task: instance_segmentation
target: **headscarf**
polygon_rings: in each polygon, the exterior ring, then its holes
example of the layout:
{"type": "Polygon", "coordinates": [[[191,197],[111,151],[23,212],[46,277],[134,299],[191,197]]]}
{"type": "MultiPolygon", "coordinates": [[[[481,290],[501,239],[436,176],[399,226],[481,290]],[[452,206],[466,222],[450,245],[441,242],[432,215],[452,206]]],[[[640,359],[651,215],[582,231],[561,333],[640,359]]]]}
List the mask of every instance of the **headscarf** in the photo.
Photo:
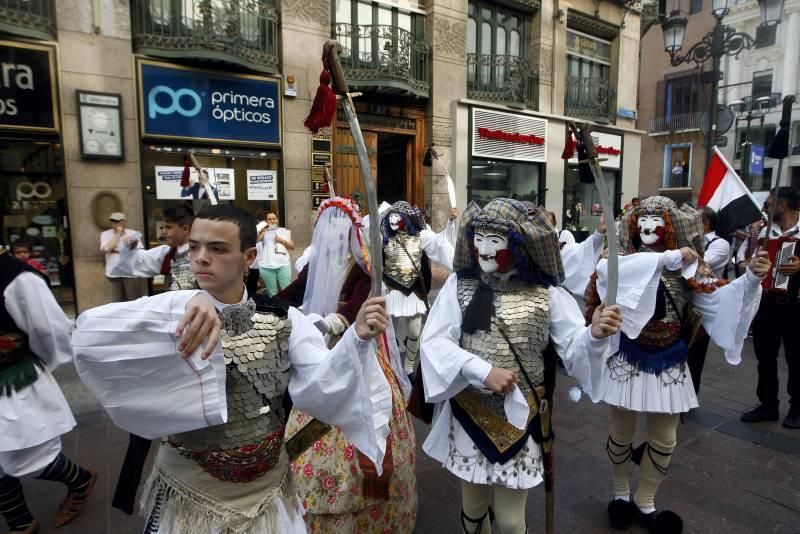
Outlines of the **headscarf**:
{"type": "Polygon", "coordinates": [[[360,230],[361,219],[358,213],[358,205],[349,197],[334,197],[324,201],[320,206],[311,245],[312,251],[309,257],[306,289],[303,301],[303,310],[305,314],[316,313],[323,317],[337,310],[342,287],[349,271],[351,256],[365,272],[368,272],[368,258],[360,230]]]}
{"type": "Polygon", "coordinates": [[[405,201],[396,201],[382,216],[381,223],[381,227],[384,243],[384,245],[395,232],[391,230],[389,219],[392,214],[397,214],[401,216],[406,226],[406,232],[411,235],[415,235],[420,231],[426,228],[425,219],[421,211],[417,206],[413,206],[405,201]]]}
{"type": "Polygon", "coordinates": [[[703,241],[703,230],[700,216],[694,208],[685,203],[679,209],[675,202],[668,197],[660,196],[651,196],[642,200],[638,206],[630,208],[621,219],[618,233],[620,254],[631,254],[639,251],[641,244],[638,226],[638,217],[644,215],[654,215],[662,217],[665,223],[665,234],[663,239],[667,249],[677,249],[683,247],[690,247],[702,257],[704,252],[703,241]]]}
{"type": "Polygon", "coordinates": [[[514,199],[496,198],[491,201],[483,208],[473,201],[462,214],[456,245],[454,260],[454,271],[468,275],[478,275],[480,271],[474,251],[473,235],[475,231],[493,231],[508,237],[508,246],[514,253],[516,265],[523,279],[548,286],[561,284],[564,279],[564,270],[560,254],[558,239],[544,211],[537,207],[532,207],[514,199]]]}

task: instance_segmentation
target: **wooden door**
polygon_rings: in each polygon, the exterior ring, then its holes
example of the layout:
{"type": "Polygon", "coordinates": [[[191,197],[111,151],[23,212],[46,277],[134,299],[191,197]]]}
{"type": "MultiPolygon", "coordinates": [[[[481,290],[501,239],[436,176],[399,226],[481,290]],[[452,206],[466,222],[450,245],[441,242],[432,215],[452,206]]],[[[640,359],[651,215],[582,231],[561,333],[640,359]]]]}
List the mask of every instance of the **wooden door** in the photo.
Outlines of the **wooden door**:
{"type": "MultiPolygon", "coordinates": [[[[333,158],[333,165],[334,189],[337,195],[348,196],[353,196],[356,191],[360,194],[360,206],[362,215],[368,213],[366,194],[360,170],[359,162],[355,147],[354,141],[349,128],[336,126],[333,142],[334,149],[333,158]]],[[[377,175],[378,134],[374,132],[361,130],[369,157],[370,168],[373,176],[377,175]]]]}

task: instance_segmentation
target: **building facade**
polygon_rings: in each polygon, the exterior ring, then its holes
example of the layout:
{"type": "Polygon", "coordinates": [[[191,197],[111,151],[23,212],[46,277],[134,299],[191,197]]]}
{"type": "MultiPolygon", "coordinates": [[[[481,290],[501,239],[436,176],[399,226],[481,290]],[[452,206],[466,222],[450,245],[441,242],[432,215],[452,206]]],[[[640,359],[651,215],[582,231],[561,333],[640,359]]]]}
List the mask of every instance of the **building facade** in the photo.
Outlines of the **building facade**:
{"type": "Polygon", "coordinates": [[[729,135],[731,143],[722,150],[728,160],[732,162],[752,191],[768,191],[777,178],[778,161],[768,158],[758,158],[761,151],[757,148],[749,163],[743,156],[742,144],[749,141],[755,147],[769,147],[778,129],[782,110],[781,99],[787,95],[795,95],[791,126],[789,157],[784,160],[780,184],[800,187],[800,38],[800,0],[789,0],[785,1],[782,21],[771,31],[759,36],[760,14],[757,1],[736,0],[731,2],[730,12],[725,19],[726,24],[737,30],[759,38],[756,48],[742,55],[739,61],[733,61],[729,58],[726,66],[726,83],[732,86],[722,94],[722,102],[735,110],[745,104],[745,110],[735,114],[736,119],[729,135]],[[752,119],[748,125],[746,110],[748,102],[755,102],[766,97],[774,103],[767,113],[752,119]]]}
{"type": "Polygon", "coordinates": [[[335,192],[363,198],[358,160],[348,125],[340,109],[332,126],[313,135],[302,125],[319,86],[322,44],[333,37],[343,46],[340,57],[354,100],[381,201],[405,200],[425,207],[434,228],[443,227],[449,205],[446,182],[439,166],[423,167],[423,155],[432,143],[455,182],[458,208],[499,195],[534,201],[555,212],[565,227],[588,234],[599,219],[599,202],[592,188],[577,181],[576,161],[561,160],[569,120],[592,123],[603,160],[602,165],[617,209],[638,193],[641,135],[636,123],[640,17],[634,1],[541,2],[534,0],[282,0],[251,2],[225,0],[99,0],[0,0],[0,202],[4,206],[0,242],[30,241],[51,275],[59,302],[73,313],[107,302],[99,235],[113,210],[125,212],[130,228],[141,231],[147,246],[159,244],[164,207],[190,201],[197,210],[205,201],[193,170],[189,185],[180,184],[187,152],[193,148],[221,198],[251,211],[275,210],[301,249],[310,241],[317,206],[326,196],[324,167],[330,164],[335,192]]]}

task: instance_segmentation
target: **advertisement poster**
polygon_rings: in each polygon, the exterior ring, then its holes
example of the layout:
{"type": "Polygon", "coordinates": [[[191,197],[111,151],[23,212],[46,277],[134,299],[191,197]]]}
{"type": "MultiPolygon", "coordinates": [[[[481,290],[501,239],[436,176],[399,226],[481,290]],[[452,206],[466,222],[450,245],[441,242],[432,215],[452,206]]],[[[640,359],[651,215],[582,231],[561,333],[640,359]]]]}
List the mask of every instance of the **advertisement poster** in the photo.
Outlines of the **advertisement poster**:
{"type": "Polygon", "coordinates": [[[277,171],[273,170],[247,170],[247,196],[248,200],[277,200],[278,196],[277,191],[277,171]]]}
{"type": "MultiPolygon", "coordinates": [[[[185,188],[180,185],[183,167],[173,166],[155,166],[156,194],[157,198],[162,200],[203,199],[208,198],[205,188],[200,185],[198,173],[194,168],[190,168],[190,186],[185,188]]],[[[235,200],[235,194],[234,169],[210,168],[207,170],[211,187],[216,192],[218,200],[235,200]]]]}

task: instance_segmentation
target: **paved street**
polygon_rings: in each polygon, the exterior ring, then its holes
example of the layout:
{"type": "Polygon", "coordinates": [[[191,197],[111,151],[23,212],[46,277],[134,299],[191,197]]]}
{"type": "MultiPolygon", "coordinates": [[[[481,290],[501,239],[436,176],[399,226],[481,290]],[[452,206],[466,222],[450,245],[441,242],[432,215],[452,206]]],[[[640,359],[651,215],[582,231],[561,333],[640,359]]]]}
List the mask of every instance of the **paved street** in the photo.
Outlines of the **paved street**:
{"type": "MultiPolygon", "coordinates": [[[[667,479],[659,494],[659,507],[678,510],[686,521],[687,533],[788,533],[800,530],[800,433],[783,429],[778,422],[748,426],[738,422],[740,412],[754,403],[755,364],[751,341],[745,344],[744,362],[737,368],[728,366],[717,349],[710,352],[701,390],[701,409],[679,428],[679,444],[667,479]]],[[[555,406],[556,452],[556,532],[607,532],[605,510],[610,494],[610,471],[604,448],[607,434],[607,408],[592,404],[585,396],[577,405],[566,396],[574,381],[560,376],[555,406]]],[[[79,382],[73,368],[62,368],[56,373],[79,421],[78,428],[64,437],[64,450],[83,464],[98,469],[100,477],[88,509],[77,521],[57,531],[63,534],[111,533],[120,534],[139,532],[143,520],[128,516],[110,507],[116,478],[127,444],[127,435],[114,427],[79,382]]],[[[417,533],[449,534],[459,532],[459,491],[457,481],[420,450],[418,460],[420,503],[417,533]]],[[[61,485],[27,480],[24,487],[33,511],[43,525],[43,533],[57,532],[53,526],[54,513],[64,493],[61,485]]],[[[528,515],[531,532],[542,532],[543,491],[540,487],[529,494],[528,515]]],[[[423,425],[416,425],[419,444],[427,433],[423,425]]],[[[787,372],[783,361],[780,369],[783,393],[787,372]]]]}

